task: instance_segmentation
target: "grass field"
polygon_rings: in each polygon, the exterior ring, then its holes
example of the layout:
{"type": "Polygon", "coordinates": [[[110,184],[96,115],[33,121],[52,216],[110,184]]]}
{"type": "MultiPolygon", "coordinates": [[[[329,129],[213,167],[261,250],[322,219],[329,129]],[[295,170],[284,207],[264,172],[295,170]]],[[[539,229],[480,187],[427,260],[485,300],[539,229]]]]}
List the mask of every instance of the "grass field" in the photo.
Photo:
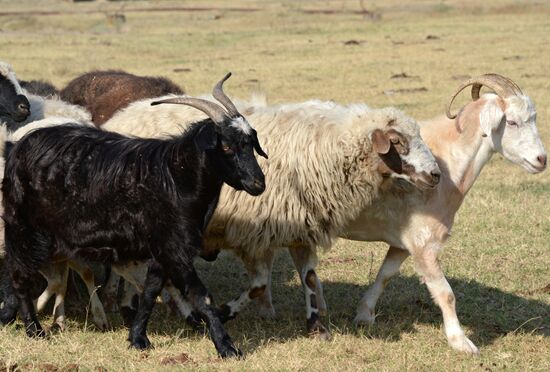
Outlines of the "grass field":
{"type": "MultiPolygon", "coordinates": [[[[550,5],[543,1],[488,0],[484,1],[434,0],[411,1],[381,0],[363,2],[375,15],[360,14],[359,1],[149,1],[74,4],[64,1],[0,1],[0,60],[10,61],[21,79],[47,79],[60,87],[79,74],[94,69],[120,68],[137,74],[164,75],[183,85],[190,94],[205,93],[228,70],[235,74],[226,87],[231,96],[247,98],[253,90],[266,91],[270,102],[299,101],[311,98],[332,99],[341,102],[365,102],[374,107],[397,106],[419,120],[441,114],[450,94],[463,79],[480,73],[497,72],[512,78],[537,104],[539,130],[547,149],[550,145],[550,48],[550,5]],[[212,10],[190,10],[201,6],[212,10]],[[125,22],[115,15],[124,14],[125,22]]],[[[150,337],[156,348],[147,352],[130,351],[118,313],[110,316],[114,329],[104,334],[93,329],[76,303],[68,309],[69,328],[45,341],[27,340],[19,324],[0,329],[0,366],[49,370],[79,368],[86,370],[167,370],[171,369],[268,370],[550,370],[550,293],[541,289],[550,285],[550,172],[533,176],[495,155],[469,195],[458,216],[453,235],[442,256],[444,269],[457,297],[457,311],[470,339],[480,347],[481,356],[473,357],[454,352],[446,345],[440,311],[414,273],[411,262],[404,263],[402,275],[391,282],[379,303],[377,325],[359,330],[352,326],[356,305],[367,286],[373,281],[386,249],[385,245],[341,241],[321,257],[318,272],[324,282],[329,311],[324,323],[329,324],[334,338],[329,343],[310,339],[305,333],[304,302],[299,279],[286,252],[279,252],[274,273],[274,302],[278,315],[273,321],[260,318],[252,306],[227,328],[247,357],[243,360],[220,361],[209,338],[189,330],[179,319],[167,315],[167,310],[159,305],[150,324],[150,337]]],[[[229,256],[210,264],[199,263],[200,274],[218,302],[229,300],[248,284],[241,265],[229,256]]],[[[51,317],[43,316],[43,323],[51,323],[51,317]]]]}

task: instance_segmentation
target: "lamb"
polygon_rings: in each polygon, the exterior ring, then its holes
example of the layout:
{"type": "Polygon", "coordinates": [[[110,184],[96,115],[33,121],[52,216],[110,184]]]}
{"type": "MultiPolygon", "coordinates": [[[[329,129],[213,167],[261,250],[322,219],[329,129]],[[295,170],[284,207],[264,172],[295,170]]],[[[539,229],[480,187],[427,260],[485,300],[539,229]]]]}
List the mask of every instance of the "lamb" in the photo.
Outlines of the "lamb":
{"type": "Polygon", "coordinates": [[[84,107],[91,112],[93,124],[100,126],[113,116],[115,112],[125,107],[132,102],[143,99],[157,97],[169,94],[183,94],[183,90],[177,85],[168,79],[161,77],[138,76],[122,71],[94,71],[86,73],[74,79],[59,93],[62,100],[84,107]]]}
{"type": "MultiPolygon", "coordinates": [[[[433,187],[438,183],[439,170],[434,159],[421,140],[416,123],[394,108],[373,110],[361,104],[344,106],[330,102],[310,101],[304,103],[248,109],[247,114],[270,149],[272,160],[261,163],[269,183],[266,191],[260,198],[250,198],[234,193],[229,189],[223,188],[219,207],[208,229],[205,253],[223,247],[233,251],[244,260],[246,266],[251,270],[257,262],[270,261],[275,249],[282,247],[293,247],[298,257],[302,249],[312,246],[330,247],[334,239],[350,220],[354,219],[362,208],[368,208],[379,192],[380,185],[389,176],[416,183],[419,187],[433,187]]],[[[197,119],[192,112],[156,110],[145,100],[131,105],[114,116],[103,128],[109,130],[146,137],[175,132],[183,123],[197,119]],[[146,123],[141,117],[149,118],[146,123]]],[[[329,338],[329,333],[319,320],[315,288],[311,286],[310,278],[315,274],[315,261],[305,263],[300,271],[306,302],[307,330],[322,338],[329,338]]],[[[223,308],[221,313],[224,320],[234,316],[233,307],[259,296],[268,284],[266,275],[261,281],[252,280],[250,289],[242,294],[235,304],[223,308]]],[[[268,267],[260,267],[261,272],[271,271],[268,267]]],[[[251,277],[257,274],[251,271],[251,277]]]]}
{"type": "MultiPolygon", "coordinates": [[[[201,249],[204,231],[215,209],[223,183],[253,195],[260,195],[266,189],[264,176],[254,156],[254,150],[264,156],[255,131],[222,91],[222,86],[229,74],[214,88],[214,95],[225,107],[228,112],[211,102],[189,97],[152,103],[177,103],[191,106],[206,113],[211,118],[190,125],[184,134],[168,139],[137,139],[82,126],[57,126],[35,130],[17,142],[7,156],[5,177],[3,183],[6,248],[6,260],[10,275],[11,284],[8,305],[15,297],[20,303],[20,311],[28,337],[44,336],[29,295],[29,285],[40,269],[60,257],[66,259],[123,263],[128,260],[149,258],[147,275],[137,314],[129,335],[130,345],[141,350],[151,346],[146,334],[147,323],[157,296],[166,280],[171,282],[207,322],[211,337],[220,356],[225,357],[240,355],[221,323],[212,300],[193,267],[193,259],[201,249]]],[[[5,306],[1,312],[4,320],[14,320],[16,309],[5,306]]]]}

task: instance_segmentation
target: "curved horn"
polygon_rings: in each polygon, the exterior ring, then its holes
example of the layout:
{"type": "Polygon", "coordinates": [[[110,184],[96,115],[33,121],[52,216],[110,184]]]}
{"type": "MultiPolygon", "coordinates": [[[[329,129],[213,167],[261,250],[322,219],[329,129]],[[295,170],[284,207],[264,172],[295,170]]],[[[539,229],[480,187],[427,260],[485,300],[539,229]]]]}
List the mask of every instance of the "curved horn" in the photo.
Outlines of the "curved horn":
{"type": "Polygon", "coordinates": [[[240,116],[240,114],[233,103],[229,98],[223,91],[223,83],[232,75],[230,71],[225,77],[216,84],[214,88],[212,93],[214,98],[220,102],[227,110],[231,117],[240,116]]]}
{"type": "Polygon", "coordinates": [[[452,104],[454,100],[462,90],[471,85],[472,87],[471,95],[474,102],[481,96],[479,94],[482,86],[485,86],[493,90],[499,97],[505,98],[514,95],[521,95],[523,94],[520,88],[510,79],[498,74],[490,73],[491,74],[486,74],[470,79],[462,84],[455,92],[452,96],[446,110],[446,114],[448,118],[452,119],[456,118],[457,115],[450,112],[452,104]]]}
{"type": "Polygon", "coordinates": [[[165,103],[174,104],[182,104],[190,106],[195,108],[205,113],[209,117],[217,124],[220,125],[223,121],[227,119],[227,115],[221,107],[214,103],[206,100],[190,97],[177,97],[151,102],[152,106],[165,103]]]}

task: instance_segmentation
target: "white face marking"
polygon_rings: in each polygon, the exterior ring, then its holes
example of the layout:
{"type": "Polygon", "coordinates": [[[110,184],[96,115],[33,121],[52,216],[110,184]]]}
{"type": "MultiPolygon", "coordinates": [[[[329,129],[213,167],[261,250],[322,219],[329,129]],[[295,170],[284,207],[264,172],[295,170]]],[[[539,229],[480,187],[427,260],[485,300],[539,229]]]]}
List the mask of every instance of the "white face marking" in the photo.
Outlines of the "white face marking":
{"type": "Polygon", "coordinates": [[[4,76],[11,82],[15,89],[16,93],[20,95],[24,93],[18,81],[14,71],[13,70],[9,64],[0,61],[0,74],[4,76]]]}
{"type": "MultiPolygon", "coordinates": [[[[400,174],[392,173],[391,177],[403,179],[414,184],[419,175],[429,176],[433,173],[441,173],[438,165],[431,151],[421,138],[417,127],[414,133],[408,133],[408,140],[409,152],[405,155],[400,155],[402,160],[414,168],[414,173],[413,175],[402,173],[400,174]]],[[[402,136],[405,133],[401,132],[402,136]]]]}
{"type": "Polygon", "coordinates": [[[416,136],[410,140],[409,145],[409,153],[402,158],[409,164],[414,167],[416,173],[425,173],[429,175],[435,172],[440,173],[439,167],[432,153],[428,147],[423,141],[420,136],[416,136]]]}
{"type": "Polygon", "coordinates": [[[505,99],[506,108],[504,114],[501,109],[494,110],[496,96],[486,104],[487,108],[480,113],[480,120],[491,121],[492,132],[487,137],[495,151],[499,152],[507,159],[521,166],[531,173],[537,173],[543,171],[546,166],[542,164],[539,159],[547,156],[546,151],[539,136],[536,125],[536,111],[534,105],[528,97],[524,96],[514,96],[505,99]]]}
{"type": "Polygon", "coordinates": [[[251,135],[252,133],[252,128],[248,122],[242,117],[238,117],[233,119],[232,118],[230,126],[240,130],[247,135],[251,135]]]}

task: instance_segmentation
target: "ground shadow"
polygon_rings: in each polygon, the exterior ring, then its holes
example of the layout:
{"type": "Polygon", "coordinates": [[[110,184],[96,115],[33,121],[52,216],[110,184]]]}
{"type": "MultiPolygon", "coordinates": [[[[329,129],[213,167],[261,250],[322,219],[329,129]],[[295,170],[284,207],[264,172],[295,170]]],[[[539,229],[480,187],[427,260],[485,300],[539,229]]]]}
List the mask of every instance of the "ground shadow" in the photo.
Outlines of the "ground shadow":
{"type": "MultiPolygon", "coordinates": [[[[439,308],[433,302],[427,289],[416,276],[400,276],[393,279],[380,299],[377,309],[377,323],[373,326],[357,329],[352,325],[357,305],[367,286],[343,282],[324,281],[325,298],[328,304],[328,314],[323,320],[332,330],[340,333],[371,337],[391,341],[399,341],[404,333],[415,333],[415,323],[428,324],[438,327],[442,327],[442,316],[439,308]]],[[[550,305],[527,294],[508,293],[497,288],[487,286],[473,280],[448,278],[457,299],[457,310],[459,318],[473,342],[479,346],[489,345],[499,338],[512,333],[532,333],[550,337],[550,305]]],[[[259,317],[255,303],[227,325],[229,332],[238,341],[246,340],[248,352],[252,352],[267,339],[278,342],[307,337],[305,330],[305,309],[302,288],[296,284],[294,269],[287,257],[279,257],[274,268],[273,300],[277,313],[276,319],[264,319],[259,317]]],[[[230,258],[224,258],[213,264],[199,264],[200,274],[219,303],[230,299],[248,284],[248,278],[243,274],[241,264],[230,258]]],[[[173,324],[161,317],[163,321],[157,322],[153,318],[150,328],[151,332],[174,333],[173,324]]]]}
{"type": "MultiPolygon", "coordinates": [[[[367,286],[344,282],[324,281],[325,296],[328,306],[328,315],[322,320],[335,332],[398,342],[402,335],[415,332],[415,324],[429,324],[439,328],[442,324],[441,311],[433,302],[425,285],[421,284],[417,276],[399,276],[392,280],[381,297],[377,309],[377,321],[375,325],[357,329],[352,325],[357,305],[367,286]]],[[[456,296],[458,316],[472,341],[479,346],[489,345],[499,338],[512,333],[532,333],[550,337],[550,304],[534,299],[532,295],[510,293],[470,280],[448,278],[456,296]]],[[[263,319],[258,315],[256,304],[251,305],[238,317],[227,324],[227,328],[238,344],[246,344],[245,352],[251,353],[268,339],[272,342],[283,342],[308,336],[305,331],[305,309],[302,288],[296,283],[294,270],[288,257],[278,257],[274,271],[273,300],[277,313],[276,319],[263,319]]],[[[241,264],[235,259],[224,257],[214,263],[198,263],[199,274],[219,303],[229,300],[247,286],[248,278],[243,274],[241,264]]],[[[172,314],[166,306],[156,306],[148,328],[150,333],[202,339],[203,334],[190,329],[179,316],[172,314]]],[[[69,318],[83,324],[91,324],[91,317],[86,318],[86,299],[73,296],[67,299],[67,314],[69,318]]],[[[109,314],[109,319],[114,330],[124,328],[120,314],[109,314]]]]}

